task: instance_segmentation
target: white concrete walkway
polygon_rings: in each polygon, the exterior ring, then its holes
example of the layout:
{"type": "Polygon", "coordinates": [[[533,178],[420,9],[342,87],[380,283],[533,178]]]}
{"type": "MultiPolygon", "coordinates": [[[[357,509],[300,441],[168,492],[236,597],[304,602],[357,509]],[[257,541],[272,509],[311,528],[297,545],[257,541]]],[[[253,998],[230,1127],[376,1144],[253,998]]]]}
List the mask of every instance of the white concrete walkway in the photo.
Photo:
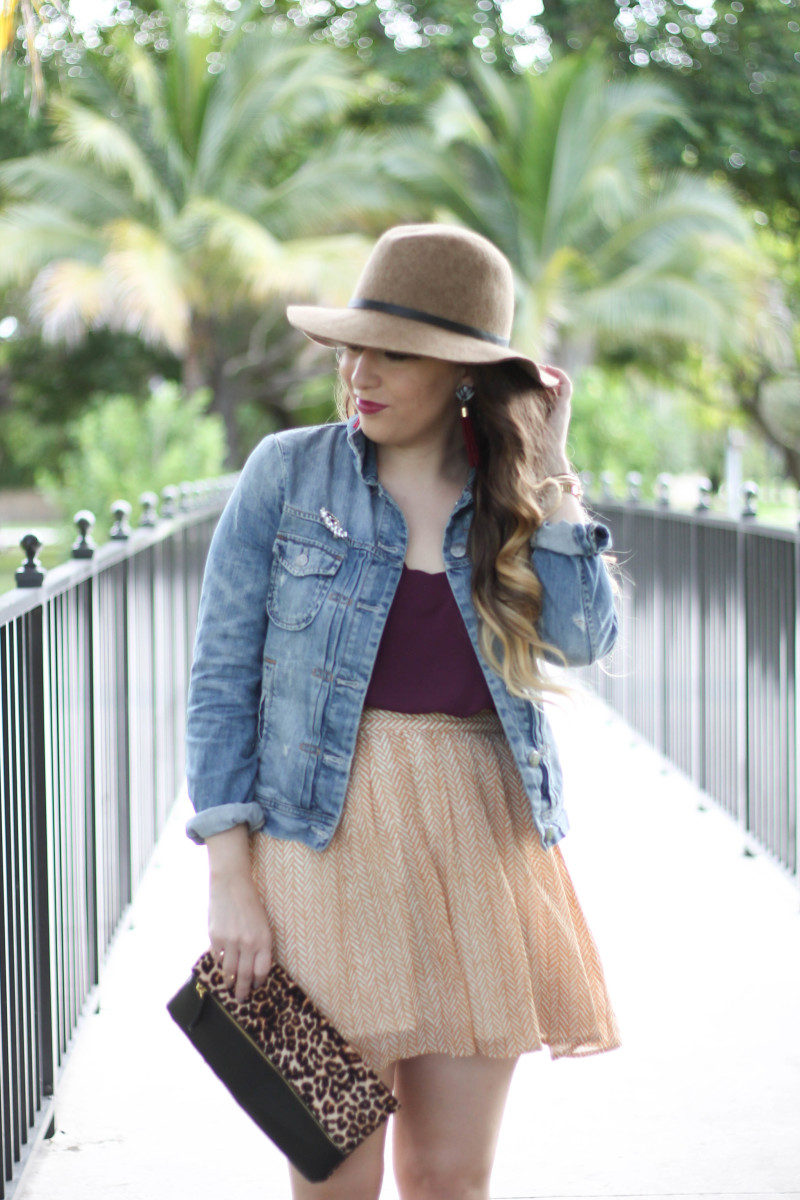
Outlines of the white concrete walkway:
{"type": "MultiPolygon", "coordinates": [[[[494,1173],[493,1198],[671,1197],[800,1199],[800,894],[766,857],[744,857],[742,835],[718,809],[699,809],[704,797],[596,700],[581,692],[570,708],[552,710],[552,719],[562,750],[573,830],[562,846],[599,945],[625,1043],[620,1051],[586,1060],[552,1062],[542,1054],[523,1057],[514,1080],[494,1173]]],[[[205,854],[183,836],[188,802],[180,802],[105,968],[98,1012],[85,1017],[59,1086],[55,1138],[36,1147],[14,1200],[284,1200],[289,1196],[282,1159],[229,1098],[170,1020],[163,1006],[206,943],[205,854]]],[[[389,1172],[382,1198],[397,1197],[389,1172]]]]}

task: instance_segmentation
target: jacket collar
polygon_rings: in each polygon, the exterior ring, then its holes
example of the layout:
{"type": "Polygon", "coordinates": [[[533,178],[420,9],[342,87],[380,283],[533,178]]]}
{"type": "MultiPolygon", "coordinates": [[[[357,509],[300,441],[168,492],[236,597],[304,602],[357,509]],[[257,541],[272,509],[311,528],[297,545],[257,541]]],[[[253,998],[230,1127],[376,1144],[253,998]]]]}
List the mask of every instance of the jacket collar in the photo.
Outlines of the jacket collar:
{"type": "Polygon", "coordinates": [[[367,485],[378,486],[377,463],[375,445],[364,434],[360,428],[358,415],[354,414],[346,422],[347,439],[356,460],[357,468],[361,477],[367,485]]]}
{"type": "MultiPolygon", "coordinates": [[[[358,423],[358,415],[354,414],[346,422],[347,439],[356,460],[357,468],[362,479],[367,485],[378,486],[377,461],[375,444],[365,436],[358,423]]],[[[475,468],[471,466],[464,491],[456,506],[455,512],[472,502],[475,468]]]]}

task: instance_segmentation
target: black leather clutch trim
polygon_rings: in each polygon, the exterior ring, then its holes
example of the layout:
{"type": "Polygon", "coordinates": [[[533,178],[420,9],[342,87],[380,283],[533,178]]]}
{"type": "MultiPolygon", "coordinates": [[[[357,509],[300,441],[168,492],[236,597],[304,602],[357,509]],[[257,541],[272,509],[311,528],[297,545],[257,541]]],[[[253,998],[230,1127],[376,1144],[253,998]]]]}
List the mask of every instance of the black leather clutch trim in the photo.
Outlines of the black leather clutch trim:
{"type": "Polygon", "coordinates": [[[191,976],[166,1005],[169,1013],[238,1103],[308,1181],[324,1181],[364,1139],[381,1126],[399,1106],[397,1099],[281,965],[274,963],[264,984],[252,989],[245,1001],[236,1001],[210,950],[193,965],[191,976]]]}
{"type": "Polygon", "coordinates": [[[170,1014],[237,1102],[303,1175],[311,1182],[325,1181],[346,1156],[331,1141],[310,1111],[259,1048],[215,999],[212,993],[193,975],[167,1004],[170,1014]]]}

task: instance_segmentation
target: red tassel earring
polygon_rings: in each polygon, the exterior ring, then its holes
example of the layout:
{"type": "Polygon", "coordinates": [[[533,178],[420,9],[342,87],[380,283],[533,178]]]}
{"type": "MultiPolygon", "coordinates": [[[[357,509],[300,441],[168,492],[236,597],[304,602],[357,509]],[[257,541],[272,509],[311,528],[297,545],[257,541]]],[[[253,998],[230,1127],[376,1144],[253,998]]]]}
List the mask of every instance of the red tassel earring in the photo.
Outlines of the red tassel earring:
{"type": "Polygon", "coordinates": [[[475,395],[475,390],[471,385],[464,383],[457,388],[455,395],[461,406],[461,418],[462,432],[470,466],[477,467],[480,461],[480,453],[475,434],[474,426],[468,409],[468,405],[475,395]]]}

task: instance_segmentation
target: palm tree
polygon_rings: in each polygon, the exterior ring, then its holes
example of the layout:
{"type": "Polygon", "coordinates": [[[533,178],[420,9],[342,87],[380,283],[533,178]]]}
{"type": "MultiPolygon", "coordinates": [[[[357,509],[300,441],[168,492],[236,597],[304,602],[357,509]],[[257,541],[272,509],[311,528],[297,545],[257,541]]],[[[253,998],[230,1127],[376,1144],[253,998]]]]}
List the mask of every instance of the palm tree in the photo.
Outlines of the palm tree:
{"type": "Polygon", "coordinates": [[[7,61],[11,54],[18,25],[21,21],[24,32],[25,49],[30,63],[33,108],[37,108],[44,94],[44,81],[41,62],[36,43],[39,4],[34,0],[0,0],[0,83],[5,84],[4,76],[7,65],[7,61]]]}
{"type": "Polygon", "coordinates": [[[207,385],[235,446],[234,391],[224,365],[248,343],[230,347],[230,323],[250,320],[287,290],[296,297],[322,289],[343,299],[366,252],[362,239],[341,230],[375,231],[399,211],[379,170],[384,149],[375,137],[354,134],[343,122],[362,89],[344,54],[309,44],[291,30],[281,31],[251,2],[221,23],[201,19],[178,0],[165,0],[158,46],[140,45],[129,30],[119,27],[112,33],[112,54],[87,53],[79,79],[48,106],[58,144],[54,149],[0,164],[0,285],[24,287],[46,337],[77,341],[88,328],[104,326],[137,333],[146,341],[167,347],[182,359],[187,389],[207,385]]]}
{"type": "Polygon", "coordinates": [[[529,72],[513,78],[476,63],[470,92],[454,84],[446,88],[430,117],[437,152],[423,161],[411,150],[399,168],[407,184],[501,246],[514,266],[519,289],[517,339],[541,356],[574,369],[596,358],[599,344],[606,348],[639,347],[651,340],[676,339],[713,346],[720,343],[743,296],[742,282],[754,268],[748,223],[728,191],[690,174],[657,175],[649,165],[648,148],[662,121],[686,118],[669,92],[659,84],[637,80],[610,85],[593,59],[573,54],[539,75],[529,72]]]}

